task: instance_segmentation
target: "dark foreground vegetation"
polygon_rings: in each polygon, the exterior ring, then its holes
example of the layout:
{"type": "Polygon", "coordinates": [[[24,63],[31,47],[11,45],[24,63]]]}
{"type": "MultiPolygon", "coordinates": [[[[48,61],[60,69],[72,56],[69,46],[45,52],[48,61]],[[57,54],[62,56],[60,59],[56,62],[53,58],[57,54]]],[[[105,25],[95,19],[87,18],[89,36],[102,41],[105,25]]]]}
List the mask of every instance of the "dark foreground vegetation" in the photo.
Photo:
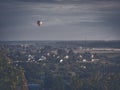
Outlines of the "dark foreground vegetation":
{"type": "Polygon", "coordinates": [[[29,90],[27,89],[29,88],[24,85],[27,84],[26,79],[24,75],[24,70],[20,67],[16,67],[12,65],[14,64],[12,64],[10,59],[6,57],[6,51],[3,50],[2,52],[0,49],[0,90],[29,90]]]}
{"type": "Polygon", "coordinates": [[[118,51],[120,47],[120,42],[115,42],[115,43],[119,44],[114,46],[114,43],[114,42],[105,42],[100,43],[95,41],[93,42],[80,42],[82,43],[76,42],[24,42],[5,42],[1,44],[0,45],[0,90],[53,90],[120,90],[120,69],[119,71],[120,65],[120,54],[117,50],[117,52],[110,53],[112,52],[104,53],[98,53],[85,52],[81,52],[82,48],[103,48],[103,44],[105,48],[112,48],[112,50],[117,49],[118,51]],[[86,44],[87,43],[86,47],[82,47],[86,44]],[[79,49],[79,52],[75,52],[78,51],[79,49]],[[95,46],[90,46],[93,45],[95,46]]]}

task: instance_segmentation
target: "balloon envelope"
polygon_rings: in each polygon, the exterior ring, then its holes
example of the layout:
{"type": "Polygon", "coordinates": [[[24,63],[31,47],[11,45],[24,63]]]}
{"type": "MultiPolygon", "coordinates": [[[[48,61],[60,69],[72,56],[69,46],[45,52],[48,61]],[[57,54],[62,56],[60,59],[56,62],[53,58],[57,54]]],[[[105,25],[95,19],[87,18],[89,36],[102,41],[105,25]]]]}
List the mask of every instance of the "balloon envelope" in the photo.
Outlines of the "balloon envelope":
{"type": "Polygon", "coordinates": [[[42,21],[38,20],[37,23],[38,27],[39,26],[43,24],[42,21]]]}

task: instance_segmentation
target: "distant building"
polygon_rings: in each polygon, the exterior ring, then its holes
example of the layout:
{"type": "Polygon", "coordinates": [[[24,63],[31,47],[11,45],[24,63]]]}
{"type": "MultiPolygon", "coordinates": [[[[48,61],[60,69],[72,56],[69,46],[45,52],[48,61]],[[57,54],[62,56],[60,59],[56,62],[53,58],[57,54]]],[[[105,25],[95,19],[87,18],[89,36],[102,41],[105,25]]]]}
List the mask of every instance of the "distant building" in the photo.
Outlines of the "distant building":
{"type": "Polygon", "coordinates": [[[63,59],[62,59],[58,62],[62,63],[63,61],[63,59]]]}

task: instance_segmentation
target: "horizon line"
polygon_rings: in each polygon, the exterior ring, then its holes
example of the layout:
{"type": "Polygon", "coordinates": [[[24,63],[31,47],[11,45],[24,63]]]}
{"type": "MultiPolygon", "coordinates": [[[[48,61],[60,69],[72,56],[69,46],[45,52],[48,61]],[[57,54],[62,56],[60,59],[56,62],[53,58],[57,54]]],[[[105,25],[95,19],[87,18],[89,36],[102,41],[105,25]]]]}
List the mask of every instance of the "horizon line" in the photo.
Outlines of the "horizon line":
{"type": "Polygon", "coordinates": [[[27,41],[120,41],[120,40],[0,40],[0,42],[8,42],[6,41],[11,42],[20,41],[18,42],[27,41]]]}

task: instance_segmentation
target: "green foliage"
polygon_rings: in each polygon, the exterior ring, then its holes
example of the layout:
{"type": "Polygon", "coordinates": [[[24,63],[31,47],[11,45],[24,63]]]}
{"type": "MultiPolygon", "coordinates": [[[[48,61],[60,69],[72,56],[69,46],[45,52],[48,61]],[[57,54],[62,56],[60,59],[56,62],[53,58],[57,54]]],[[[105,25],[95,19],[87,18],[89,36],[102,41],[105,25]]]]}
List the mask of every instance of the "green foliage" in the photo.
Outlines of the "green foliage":
{"type": "Polygon", "coordinates": [[[72,63],[54,63],[49,62],[45,63],[46,62],[42,62],[38,64],[29,63],[25,64],[20,64],[25,68],[26,72],[25,72],[28,78],[28,82],[37,83],[41,85],[41,90],[119,90],[120,88],[120,73],[118,72],[116,73],[112,71],[110,72],[108,67],[112,66],[110,65],[112,64],[105,64],[104,66],[103,62],[91,63],[80,63],[76,62],[72,63]],[[84,65],[87,66],[86,69],[85,69],[80,66],[84,65]]]}
{"type": "MultiPolygon", "coordinates": [[[[27,84],[22,82],[26,82],[24,75],[24,71],[20,68],[13,65],[11,60],[16,61],[20,61],[16,63],[18,64],[18,65],[23,67],[25,71],[25,74],[29,83],[38,84],[40,85],[40,90],[120,90],[120,69],[119,71],[120,65],[120,54],[118,53],[98,53],[94,56],[98,59],[100,60],[93,62],[82,62],[82,59],[79,58],[80,54],[81,55],[87,59],[89,59],[90,53],[86,53],[85,56],[80,53],[75,53],[72,51],[76,50],[76,45],[74,50],[73,45],[66,48],[62,47],[60,48],[56,45],[53,46],[57,48],[55,48],[47,46],[40,46],[35,44],[26,46],[27,45],[23,46],[22,43],[20,47],[20,45],[16,45],[4,46],[5,47],[7,51],[1,52],[0,57],[0,90],[27,90],[22,86],[27,84]],[[34,56],[35,61],[28,61],[28,55],[30,55],[34,56]],[[45,60],[37,61],[43,56],[47,57],[46,58],[45,60]],[[4,53],[8,51],[9,58],[5,57],[8,56],[4,53]],[[67,59],[63,58],[67,55],[69,55],[69,59],[67,59]],[[60,59],[64,59],[62,63],[59,63],[60,59]],[[51,55],[46,55],[49,53],[51,55]],[[59,58],[56,57],[60,56],[59,57],[59,58]]],[[[94,45],[89,45],[92,47],[96,44],[92,44],[94,45]]],[[[73,42],[73,44],[77,44],[75,43],[73,42]]],[[[100,45],[99,42],[98,45],[100,45]]],[[[105,45],[102,46],[105,47],[105,45]]],[[[102,41],[101,44],[103,43],[102,41]]]]}
{"type": "Polygon", "coordinates": [[[21,87],[22,81],[21,73],[23,72],[23,70],[22,69],[14,66],[13,65],[9,59],[4,55],[7,55],[3,52],[1,52],[0,55],[0,90],[17,90],[20,85],[21,87]],[[21,69],[22,71],[22,72],[20,71],[21,69]]]}

